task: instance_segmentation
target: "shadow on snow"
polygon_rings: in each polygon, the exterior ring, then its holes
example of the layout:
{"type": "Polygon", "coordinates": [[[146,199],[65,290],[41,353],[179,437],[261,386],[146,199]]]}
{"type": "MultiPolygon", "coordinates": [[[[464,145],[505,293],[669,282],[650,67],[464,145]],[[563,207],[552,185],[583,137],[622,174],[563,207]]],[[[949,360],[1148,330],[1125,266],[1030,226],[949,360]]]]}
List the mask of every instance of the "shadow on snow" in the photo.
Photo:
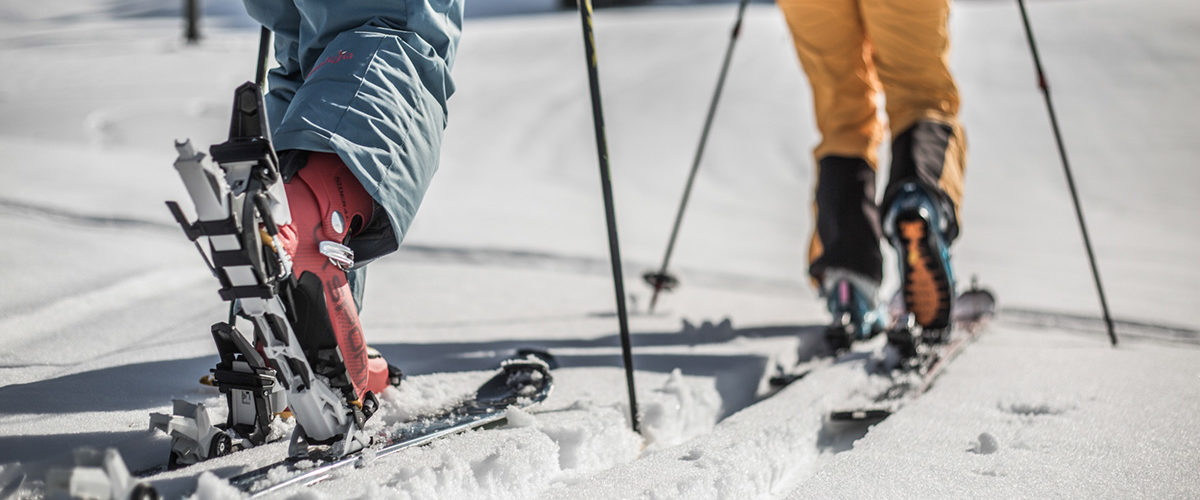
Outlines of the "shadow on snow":
{"type": "MultiPolygon", "coordinates": [[[[110,367],[33,382],[0,387],[0,415],[65,415],[94,412],[115,412],[160,409],[174,398],[196,400],[218,396],[215,390],[198,385],[197,379],[215,365],[215,355],[206,355],[196,358],[164,360],[110,367]]],[[[800,360],[817,355],[823,326],[803,325],[767,326],[736,329],[723,325],[706,325],[699,328],[685,328],[678,332],[634,333],[632,337],[635,350],[634,365],[638,370],[668,373],[677,368],[685,375],[713,377],[726,409],[723,417],[755,402],[757,387],[747,387],[746,380],[759,380],[771,368],[769,355],[750,353],[637,353],[637,349],[724,343],[735,338],[797,337],[800,341],[800,360]]],[[[613,334],[589,339],[506,340],[454,343],[414,343],[372,344],[391,362],[403,368],[407,375],[489,370],[521,348],[538,348],[550,351],[595,349],[600,352],[566,352],[555,354],[561,368],[622,367],[619,335],[613,334]]],[[[81,446],[102,447],[149,439],[148,431],[115,430],[110,432],[10,436],[0,437],[0,463],[18,460],[25,462],[61,455],[81,446]]]]}

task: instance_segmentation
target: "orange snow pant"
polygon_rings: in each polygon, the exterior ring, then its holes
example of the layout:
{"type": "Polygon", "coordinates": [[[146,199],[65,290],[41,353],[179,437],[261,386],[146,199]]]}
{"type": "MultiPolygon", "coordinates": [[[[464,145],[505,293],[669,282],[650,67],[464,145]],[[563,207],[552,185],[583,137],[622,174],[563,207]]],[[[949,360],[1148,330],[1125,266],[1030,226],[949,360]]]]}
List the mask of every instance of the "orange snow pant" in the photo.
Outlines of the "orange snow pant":
{"type": "MultiPolygon", "coordinates": [[[[838,166],[847,162],[821,162],[829,156],[864,159],[872,184],[884,128],[877,111],[877,98],[881,91],[885,95],[887,120],[894,140],[889,188],[914,177],[949,202],[954,222],[961,202],[966,143],[957,115],[959,108],[958,90],[948,68],[948,19],[951,0],[777,0],[791,31],[798,55],[812,88],[816,120],[821,140],[814,152],[817,166],[838,166]],[[917,128],[936,129],[931,134],[917,128]],[[921,139],[933,135],[933,142],[921,139]]],[[[810,249],[810,263],[817,261],[827,248],[815,228],[810,249]]],[[[878,224],[878,213],[866,216],[878,224]]],[[[951,238],[958,233],[956,223],[951,238]]]]}

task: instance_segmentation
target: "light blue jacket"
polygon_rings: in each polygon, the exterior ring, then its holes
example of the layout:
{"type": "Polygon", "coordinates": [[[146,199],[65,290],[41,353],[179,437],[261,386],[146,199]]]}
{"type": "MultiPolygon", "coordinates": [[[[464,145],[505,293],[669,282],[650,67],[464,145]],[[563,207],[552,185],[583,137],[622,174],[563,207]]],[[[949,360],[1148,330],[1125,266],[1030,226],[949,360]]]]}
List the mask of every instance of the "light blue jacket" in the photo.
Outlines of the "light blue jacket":
{"type": "Polygon", "coordinates": [[[249,14],[275,33],[275,54],[279,66],[269,71],[267,107],[277,151],[293,149],[337,153],[386,213],[394,233],[394,243],[384,250],[368,249],[358,260],[369,260],[397,248],[413,219],[437,166],[447,115],[446,102],[455,89],[449,73],[461,32],[462,0],[244,0],[249,14]]]}
{"type": "MultiPolygon", "coordinates": [[[[350,241],[358,262],[367,262],[397,249],[412,222],[438,164],[443,131],[447,120],[447,100],[455,90],[450,73],[461,31],[463,7],[461,0],[244,0],[248,13],[275,33],[275,57],[279,65],[270,71],[266,103],[276,149],[336,152],[388,217],[377,218],[360,237],[350,241]]],[[[357,298],[361,298],[362,272],[350,277],[357,298]]]]}

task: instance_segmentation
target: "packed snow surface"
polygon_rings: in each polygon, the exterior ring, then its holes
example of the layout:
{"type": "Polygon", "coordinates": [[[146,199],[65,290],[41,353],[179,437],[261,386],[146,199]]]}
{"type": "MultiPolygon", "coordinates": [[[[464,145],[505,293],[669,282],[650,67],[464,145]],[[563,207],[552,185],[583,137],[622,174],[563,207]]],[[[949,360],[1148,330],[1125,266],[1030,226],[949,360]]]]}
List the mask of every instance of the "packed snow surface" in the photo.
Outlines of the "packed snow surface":
{"type": "MultiPolygon", "coordinates": [[[[775,393],[766,382],[776,369],[816,355],[827,314],[805,278],[815,136],[809,92],[776,6],[751,4],[672,265],[683,283],[651,312],[639,274],[660,260],[735,14],[735,2],[669,0],[596,11],[596,40],[630,310],[642,433],[632,432],[620,355],[579,19],[552,0],[469,1],[440,170],[401,252],[372,265],[363,316],[369,342],[409,375],[400,389],[388,390],[372,428],[384,428],[450,405],[491,375],[498,361],[522,347],[546,348],[560,360],[551,397],[537,407],[514,411],[504,426],[444,438],[278,496],[293,498],[608,498],[1199,497],[1200,317],[1200,232],[1197,228],[1200,142],[1200,3],[1188,0],[1030,2],[1030,12],[1122,345],[1110,348],[1015,3],[960,0],[952,15],[953,59],[970,144],[963,230],[953,260],[962,282],[976,275],[1000,297],[1001,313],[926,395],[874,426],[829,422],[827,412],[863,401],[888,380],[867,370],[881,347],[879,339],[775,393]]],[[[135,472],[165,463],[170,438],[147,430],[149,412],[169,412],[172,398],[201,402],[222,415],[220,394],[195,382],[216,362],[208,325],[226,317],[213,281],[161,202],[187,199],[173,168],[173,140],[190,137],[199,147],[224,140],[232,89],[252,76],[258,28],[233,0],[208,0],[201,44],[184,44],[174,1],[2,2],[0,8],[0,275],[0,492],[19,467],[32,479],[80,447],[116,447],[135,472]]],[[[240,498],[223,478],[282,459],[287,445],[280,442],[145,478],[168,498],[240,498]]]]}

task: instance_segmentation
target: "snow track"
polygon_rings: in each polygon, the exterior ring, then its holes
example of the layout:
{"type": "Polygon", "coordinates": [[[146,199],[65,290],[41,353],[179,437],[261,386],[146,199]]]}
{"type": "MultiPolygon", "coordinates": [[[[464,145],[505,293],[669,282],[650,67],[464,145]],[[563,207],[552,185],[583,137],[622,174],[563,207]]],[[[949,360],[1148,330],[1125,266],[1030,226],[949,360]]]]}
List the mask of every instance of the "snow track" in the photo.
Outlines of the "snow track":
{"type": "Polygon", "coordinates": [[[1104,348],[1102,330],[1089,335],[1049,328],[1033,330],[1000,320],[956,361],[930,392],[874,428],[848,452],[834,456],[814,477],[798,486],[788,498],[889,498],[914,496],[948,498],[995,496],[1016,498],[1073,497],[1196,497],[1200,486],[1188,472],[1200,465],[1200,437],[1189,429],[1200,406],[1200,373],[1194,364],[1200,357],[1200,349],[1156,342],[1127,341],[1127,346],[1117,349],[1104,348]]]}
{"type": "MultiPolygon", "coordinates": [[[[711,431],[721,409],[720,400],[709,380],[679,374],[639,374],[640,382],[662,385],[647,392],[643,405],[651,415],[644,422],[648,439],[633,433],[629,427],[626,407],[611,394],[594,390],[596,383],[615,387],[623,382],[623,373],[617,369],[565,369],[555,371],[556,387],[550,399],[530,412],[518,411],[503,428],[475,431],[450,437],[371,463],[349,475],[337,477],[312,487],[308,491],[334,498],[358,497],[373,498],[531,498],[561,483],[569,483],[638,459],[647,450],[666,448],[711,431]]],[[[410,418],[410,412],[426,411],[454,398],[454,390],[479,377],[474,373],[415,376],[401,389],[386,392],[384,410],[373,423],[378,427],[410,418]]],[[[238,461],[236,456],[205,463],[199,466],[150,478],[167,489],[168,496],[188,491],[189,481],[169,481],[182,475],[195,476],[202,470],[226,471],[225,467],[263,454],[257,449],[238,461]]],[[[228,492],[223,482],[203,478],[198,482],[200,498],[220,498],[228,492]]],[[[267,446],[281,454],[282,444],[267,446]]],[[[306,490],[293,490],[283,494],[287,497],[306,490]]]]}
{"type": "Polygon", "coordinates": [[[819,461],[823,443],[822,434],[824,415],[836,402],[844,400],[857,380],[865,377],[860,363],[851,363],[813,373],[801,383],[793,384],[772,397],[742,410],[717,424],[712,431],[675,446],[649,452],[636,462],[622,465],[583,480],[562,484],[546,493],[547,498],[760,498],[784,493],[814,471],[819,461]]]}
{"type": "Polygon", "coordinates": [[[210,275],[199,269],[186,272],[170,269],[132,277],[99,289],[64,298],[23,314],[12,315],[0,320],[0,331],[15,332],[7,337],[7,341],[19,346],[31,342],[44,342],[45,336],[71,326],[91,320],[103,315],[164,294],[176,293],[186,288],[196,286],[210,275]]]}

